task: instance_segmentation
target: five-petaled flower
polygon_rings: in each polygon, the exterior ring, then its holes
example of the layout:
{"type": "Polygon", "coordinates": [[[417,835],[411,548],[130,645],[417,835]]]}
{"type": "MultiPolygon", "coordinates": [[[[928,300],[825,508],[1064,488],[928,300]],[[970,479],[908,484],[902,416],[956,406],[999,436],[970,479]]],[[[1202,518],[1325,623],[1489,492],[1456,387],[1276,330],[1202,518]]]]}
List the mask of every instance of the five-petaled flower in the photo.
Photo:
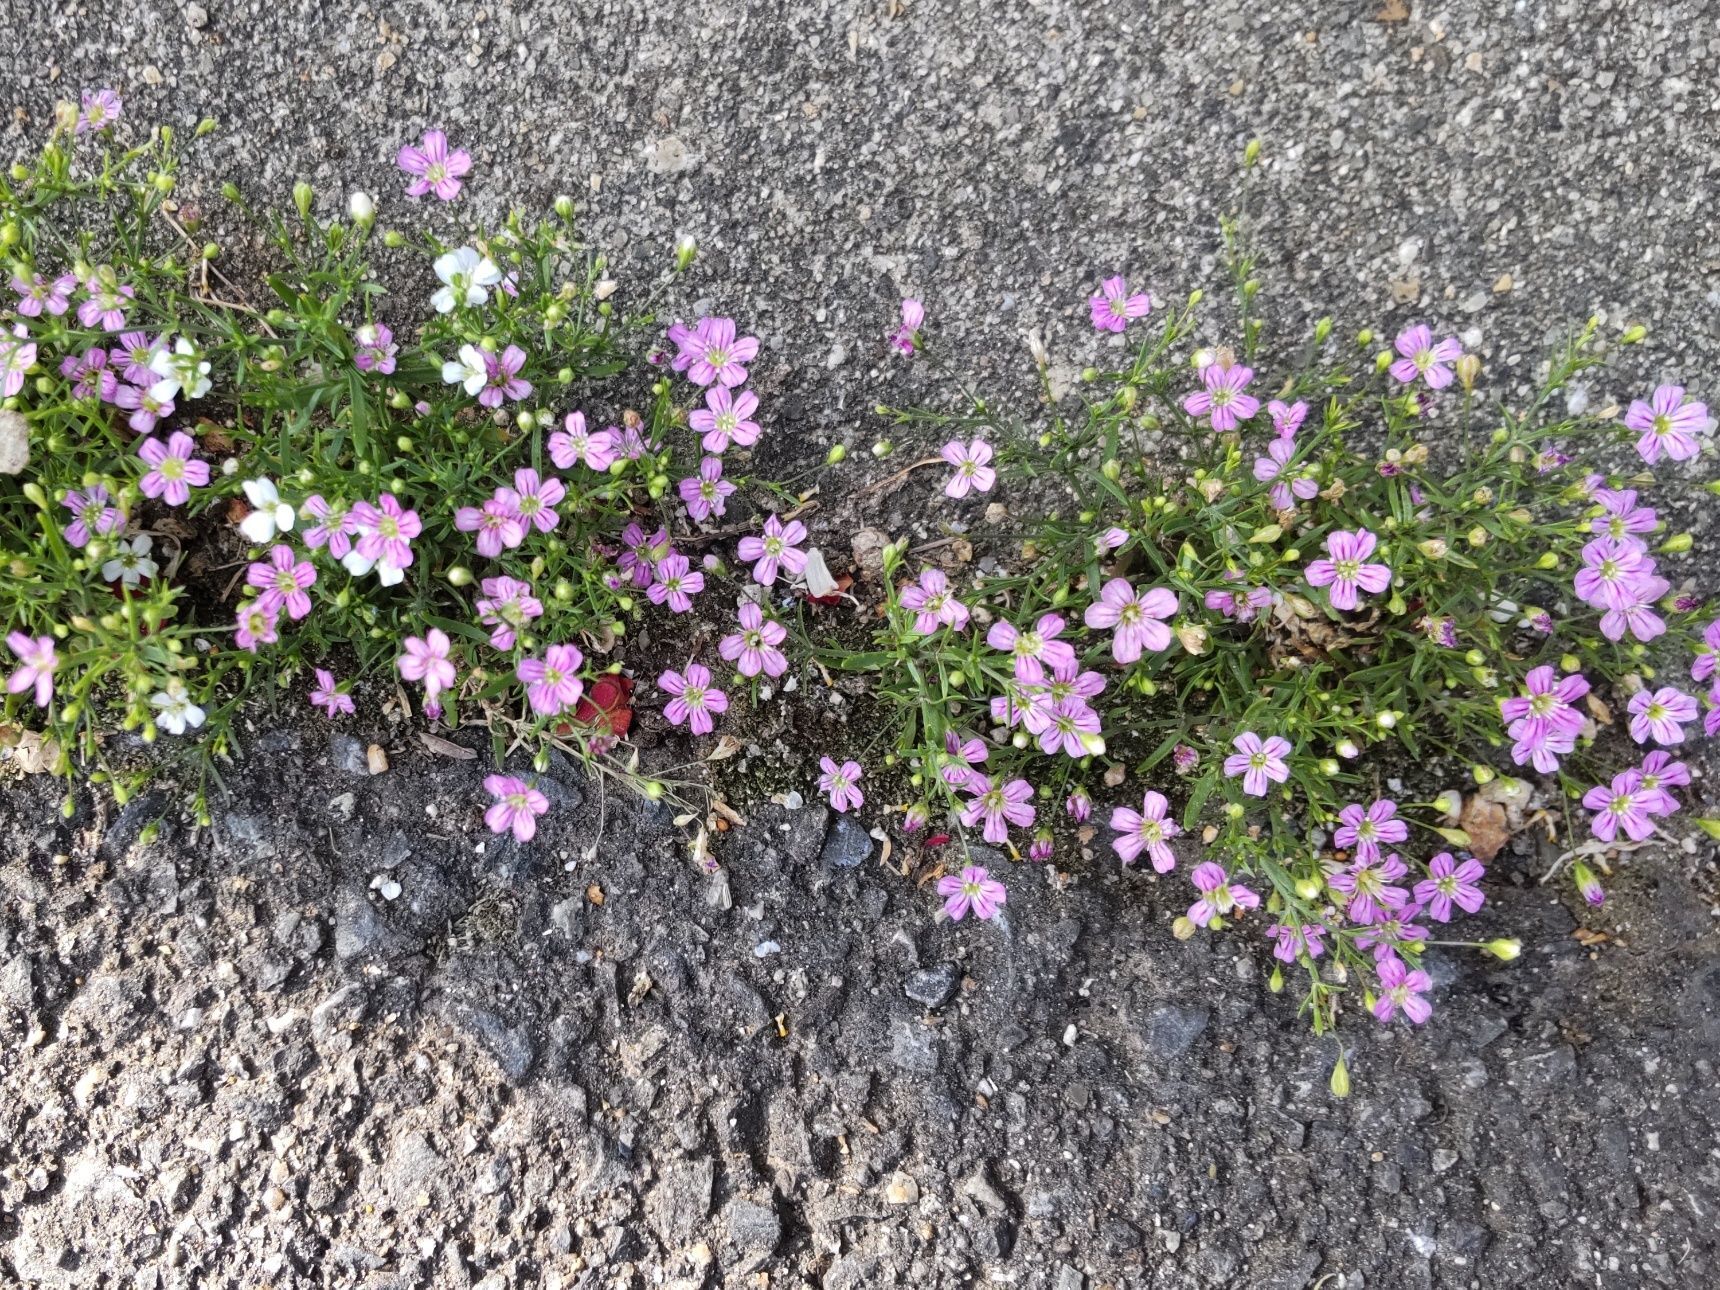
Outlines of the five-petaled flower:
{"type": "Polygon", "coordinates": [[[1286,759],[1292,751],[1292,744],[1276,734],[1263,740],[1257,733],[1250,731],[1239,735],[1232,741],[1236,752],[1226,758],[1223,767],[1225,775],[1231,777],[1242,776],[1244,793],[1254,796],[1265,796],[1269,790],[1269,782],[1284,783],[1290,775],[1286,759]]]}
{"type": "Polygon", "coordinates": [[[60,663],[53,636],[45,635],[32,638],[22,631],[12,631],[7,638],[7,645],[19,661],[19,666],[9,675],[6,686],[8,693],[18,694],[33,690],[36,707],[47,707],[53,695],[54,687],[53,675],[60,663]]]}
{"type": "Polygon", "coordinates": [[[826,794],[833,809],[840,813],[859,808],[865,801],[857,785],[863,774],[861,765],[853,760],[846,760],[839,766],[830,756],[826,755],[820,759],[821,774],[818,783],[820,791],[826,794]]]}
{"type": "Polygon", "coordinates": [[[139,489],[146,497],[159,498],[171,506],[185,505],[189,501],[191,488],[208,485],[210,473],[208,464],[192,457],[196,444],[189,434],[176,430],[165,444],[153,437],[147,438],[138,445],[137,453],[151,469],[139,480],[139,489]]]}
{"type": "Polygon", "coordinates": [[[1448,387],[1454,378],[1453,364],[1463,355],[1462,347],[1456,339],[1449,337],[1435,344],[1430,327],[1418,323],[1400,332],[1395,341],[1395,348],[1400,357],[1390,365],[1390,374],[1406,386],[1421,377],[1431,389],[1438,390],[1448,387]]]}
{"type": "Polygon", "coordinates": [[[1197,866],[1190,875],[1191,882],[1202,895],[1188,908],[1187,915],[1197,926],[1206,927],[1227,916],[1235,909],[1251,909],[1259,907],[1260,899],[1255,892],[1243,885],[1230,882],[1227,872],[1218,863],[1207,861],[1197,866]]]}
{"type": "Polygon", "coordinates": [[[762,607],[749,601],[741,605],[738,612],[738,631],[722,638],[717,646],[721,657],[734,663],[742,676],[754,677],[762,673],[771,677],[780,676],[788,670],[788,661],[781,647],[787,636],[787,630],[779,623],[766,619],[762,607]]]}
{"type": "Polygon", "coordinates": [[[1113,808],[1109,826],[1119,834],[1111,844],[1125,865],[1132,865],[1144,851],[1156,872],[1165,873],[1175,868],[1176,858],[1168,844],[1169,839],[1179,836],[1182,830],[1177,822],[1167,816],[1168,800],[1157,791],[1149,790],[1144,793],[1140,812],[1126,807],[1113,808]]]}
{"type": "Polygon", "coordinates": [[[1163,622],[1176,614],[1179,604],[1177,594],[1165,588],[1154,588],[1138,593],[1127,579],[1119,577],[1105,582],[1098,599],[1087,607],[1084,617],[1086,625],[1096,630],[1115,628],[1111,650],[1118,665],[1127,665],[1138,661],[1144,651],[1161,652],[1170,646],[1171,631],[1163,622]]]}
{"type": "Polygon", "coordinates": [[[572,644],[556,644],[547,647],[542,658],[524,658],[516,666],[516,676],[525,686],[530,706],[535,713],[544,716],[555,716],[577,706],[584,691],[584,684],[577,674],[585,661],[582,652],[572,644]]]}
{"type": "Polygon", "coordinates": [[[664,711],[666,718],[674,725],[687,724],[695,735],[710,734],[714,727],[714,717],[726,711],[729,703],[728,696],[714,685],[710,670],[699,663],[689,663],[683,673],[672,670],[665,670],[659,678],[659,687],[672,696],[664,711]]]}
{"type": "Polygon", "coordinates": [[[408,636],[403,642],[403,652],[395,662],[403,679],[422,682],[425,692],[426,710],[434,715],[440,711],[438,695],[454,686],[456,678],[456,666],[450,657],[451,643],[446,634],[438,628],[430,628],[424,637],[408,636]]]}
{"type": "Polygon", "coordinates": [[[1476,913],[1483,905],[1485,898],[1478,885],[1485,874],[1484,866],[1471,856],[1459,861],[1447,852],[1440,852],[1428,862],[1428,877],[1414,886],[1414,899],[1434,919],[1442,923],[1450,920],[1454,904],[1468,914],[1476,913]]]}
{"type": "Polygon", "coordinates": [[[942,913],[953,921],[960,921],[969,913],[984,921],[992,920],[1007,902],[1007,890],[1001,882],[990,877],[987,869],[982,866],[971,865],[963,868],[959,875],[947,875],[939,879],[936,889],[938,895],[944,898],[942,913]]]}
{"type": "Polygon", "coordinates": [[[1243,391],[1254,375],[1252,369],[1242,364],[1225,365],[1215,362],[1205,367],[1201,373],[1204,388],[1185,397],[1183,407],[1188,414],[1195,417],[1208,416],[1213,430],[1222,433],[1234,430],[1241,422],[1249,420],[1259,411],[1259,400],[1243,391]]]}
{"type": "Polygon", "coordinates": [[[340,714],[352,715],[356,709],[352,696],[339,688],[333,674],[326,669],[318,668],[314,670],[316,683],[310,694],[311,705],[324,711],[326,716],[331,719],[340,714]]]}
{"type": "Polygon", "coordinates": [[[1381,857],[1381,843],[1395,844],[1406,841],[1409,835],[1407,822],[1396,818],[1397,804],[1389,799],[1378,799],[1365,807],[1358,803],[1347,805],[1339,813],[1340,825],[1333,835],[1333,842],[1340,847],[1353,847],[1358,860],[1373,861],[1381,857]]]}
{"type": "Polygon", "coordinates": [[[470,172],[471,156],[465,149],[449,149],[446,133],[439,130],[428,130],[423,135],[419,145],[403,145],[397,154],[397,166],[412,178],[406,189],[407,195],[416,198],[431,193],[444,202],[453,200],[461,190],[463,177],[470,172]]]}
{"type": "Polygon", "coordinates": [[[258,602],[278,613],[282,609],[295,621],[303,618],[311,612],[311,600],[307,589],[317,582],[317,571],[309,560],[299,560],[293,549],[286,544],[276,544],[265,559],[252,563],[247,570],[247,584],[260,590],[258,602]]]}
{"type": "Polygon", "coordinates": [[[940,455],[945,462],[954,467],[956,472],[944,486],[944,494],[952,498],[964,498],[970,491],[989,492],[995,484],[996,470],[988,464],[992,459],[993,451],[988,443],[977,437],[964,444],[961,440],[951,440],[942,447],[940,455]]]}
{"type": "Polygon", "coordinates": [[[786,570],[791,577],[798,577],[805,571],[807,555],[797,548],[806,540],[807,530],[799,520],[792,520],[785,524],[773,513],[764,521],[762,536],[748,535],[740,539],[737,550],[741,560],[753,563],[753,578],[760,584],[773,585],[780,570],[786,570]]]}
{"type": "Polygon", "coordinates": [[[1329,598],[1333,609],[1351,611],[1358,607],[1360,590],[1374,595],[1383,592],[1392,582],[1392,572],[1386,564],[1368,561],[1377,546],[1377,538],[1370,530],[1360,529],[1353,532],[1340,530],[1328,534],[1324,542],[1328,557],[1310,562],[1305,571],[1306,582],[1312,587],[1329,587],[1329,598]]]}
{"type": "Polygon", "coordinates": [[[1151,310],[1151,296],[1145,292],[1129,294],[1125,279],[1121,276],[1113,276],[1102,283],[1099,292],[1090,297],[1090,315],[1093,326],[1099,330],[1122,334],[1130,321],[1146,316],[1151,310]]]}
{"type": "Polygon", "coordinates": [[[1655,390],[1648,401],[1634,400],[1625,417],[1625,426],[1640,435],[1635,447],[1643,460],[1652,465],[1663,455],[1674,461],[1689,460],[1699,453],[1701,446],[1697,436],[1708,432],[1708,411],[1705,404],[1694,401],[1686,402],[1684,388],[1674,385],[1662,385],[1655,390]]]}
{"type": "Polygon", "coordinates": [[[517,842],[530,842],[537,832],[537,819],[549,811],[549,801],[543,793],[519,777],[495,774],[485,777],[484,788],[496,801],[485,810],[485,824],[496,834],[511,833],[517,842]]]}

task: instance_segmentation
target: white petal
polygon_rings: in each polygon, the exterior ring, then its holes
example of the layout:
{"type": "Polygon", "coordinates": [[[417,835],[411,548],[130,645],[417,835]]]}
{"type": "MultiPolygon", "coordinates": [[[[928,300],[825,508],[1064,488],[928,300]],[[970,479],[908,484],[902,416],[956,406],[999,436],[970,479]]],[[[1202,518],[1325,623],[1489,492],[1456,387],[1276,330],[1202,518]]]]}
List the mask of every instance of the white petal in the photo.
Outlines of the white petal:
{"type": "Polygon", "coordinates": [[[446,286],[437,290],[431,297],[431,301],[437,312],[445,314],[452,312],[455,306],[455,302],[452,289],[446,286]]]}
{"type": "Polygon", "coordinates": [[[353,577],[360,577],[368,573],[374,566],[374,562],[360,554],[356,548],[349,551],[347,555],[342,558],[341,563],[353,577]]]}
{"type": "Polygon", "coordinates": [[[110,582],[121,578],[125,571],[125,567],[118,559],[106,561],[102,567],[102,575],[105,580],[110,582]]]}
{"type": "Polygon", "coordinates": [[[484,286],[473,286],[466,292],[466,305],[474,307],[483,305],[489,298],[489,291],[484,286]]]}
{"type": "Polygon", "coordinates": [[[385,561],[376,566],[379,582],[384,586],[394,586],[403,581],[404,575],[403,570],[385,561]]]}
{"type": "Polygon", "coordinates": [[[285,503],[277,503],[274,509],[273,518],[275,526],[280,532],[291,532],[296,524],[296,513],[292,507],[285,503]]]}
{"type": "Polygon", "coordinates": [[[278,492],[273,482],[266,478],[243,481],[242,488],[247,498],[254,508],[272,507],[278,500],[278,492]]]}
{"type": "Polygon", "coordinates": [[[478,286],[486,286],[498,284],[502,279],[502,275],[499,269],[487,256],[477,263],[471,274],[471,281],[478,286]]]}
{"type": "Polygon", "coordinates": [[[445,384],[457,384],[462,383],[466,375],[466,369],[463,364],[452,360],[442,363],[442,379],[445,384]]]}
{"type": "Polygon", "coordinates": [[[205,713],[203,709],[195,705],[187,705],[183,715],[187,724],[194,728],[201,727],[205,719],[205,713]]]}
{"type": "Polygon", "coordinates": [[[239,526],[243,535],[253,543],[259,545],[267,542],[275,536],[276,528],[274,515],[268,510],[255,510],[242,521],[239,526]]]}

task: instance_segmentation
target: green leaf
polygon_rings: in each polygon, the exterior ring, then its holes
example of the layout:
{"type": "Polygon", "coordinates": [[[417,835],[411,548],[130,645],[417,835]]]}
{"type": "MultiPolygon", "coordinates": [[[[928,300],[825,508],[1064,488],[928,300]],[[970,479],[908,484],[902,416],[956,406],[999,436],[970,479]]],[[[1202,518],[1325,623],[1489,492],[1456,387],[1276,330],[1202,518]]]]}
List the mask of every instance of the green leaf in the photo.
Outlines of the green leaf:
{"type": "Polygon", "coordinates": [[[1710,818],[1699,818],[1693,821],[1703,832],[1716,841],[1720,841],[1720,819],[1710,818]]]}
{"type": "Polygon", "coordinates": [[[1185,809],[1183,819],[1183,827],[1185,831],[1193,829],[1214,787],[1214,778],[1209,774],[1198,781],[1185,809]]]}

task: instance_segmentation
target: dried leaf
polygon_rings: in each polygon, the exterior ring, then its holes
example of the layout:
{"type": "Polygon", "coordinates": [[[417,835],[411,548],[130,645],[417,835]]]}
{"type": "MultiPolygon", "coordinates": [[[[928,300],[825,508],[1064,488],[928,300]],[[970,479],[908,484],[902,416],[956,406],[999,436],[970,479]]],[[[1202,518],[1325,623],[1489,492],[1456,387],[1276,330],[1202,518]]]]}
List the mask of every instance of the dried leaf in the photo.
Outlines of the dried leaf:
{"type": "Polygon", "coordinates": [[[1494,859],[1510,836],[1505,807],[1478,794],[1472,794],[1466,802],[1460,821],[1461,829],[1470,837],[1469,849],[1476,858],[1484,862],[1494,859]]]}
{"type": "Polygon", "coordinates": [[[730,734],[724,734],[719,739],[715,748],[704,760],[711,762],[725,760],[734,756],[741,751],[744,746],[741,740],[730,734]]]}
{"type": "Polygon", "coordinates": [[[1586,947],[1590,947],[1605,943],[1611,939],[1608,933],[1579,926],[1573,933],[1573,937],[1586,947]]]}
{"type": "Polygon", "coordinates": [[[457,744],[427,731],[421,731],[419,737],[425,748],[432,753],[440,756],[463,761],[476,759],[477,754],[475,750],[457,744]]]}
{"type": "Polygon", "coordinates": [[[711,809],[719,816],[737,827],[745,827],[747,820],[720,798],[711,798],[711,809]]]}
{"type": "Polygon", "coordinates": [[[1614,723],[1610,706],[1595,693],[1591,690],[1586,697],[1586,706],[1597,723],[1606,726],[1610,726],[1614,723]]]}

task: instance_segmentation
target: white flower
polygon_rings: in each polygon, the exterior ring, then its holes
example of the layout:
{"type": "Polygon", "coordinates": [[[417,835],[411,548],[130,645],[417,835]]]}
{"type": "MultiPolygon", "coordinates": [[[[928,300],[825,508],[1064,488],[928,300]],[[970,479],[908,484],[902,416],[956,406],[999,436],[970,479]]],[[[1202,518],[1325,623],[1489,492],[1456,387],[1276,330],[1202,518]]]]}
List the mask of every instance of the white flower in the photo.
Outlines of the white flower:
{"type": "Polygon", "coordinates": [[[158,727],[176,735],[183,735],[188,727],[199,728],[205,721],[205,711],[190,701],[182,682],[176,679],[170,681],[166,689],[155,693],[149,702],[157,709],[155,720],[158,727]]]}
{"type": "Polygon", "coordinates": [[[442,380],[448,384],[462,384],[469,395],[476,395],[484,388],[488,380],[488,367],[483,352],[477,347],[469,344],[461,347],[458,361],[445,361],[442,368],[442,380]]]}
{"type": "Polygon", "coordinates": [[[353,577],[362,577],[374,569],[382,586],[394,586],[403,581],[405,571],[387,561],[378,562],[362,556],[355,547],[342,559],[341,563],[353,577]]]}
{"type": "Polygon", "coordinates": [[[187,398],[195,399],[203,396],[211,386],[211,363],[201,357],[201,352],[188,338],[178,337],[170,354],[164,347],[155,349],[150,361],[150,368],[160,379],[149,390],[151,397],[159,401],[172,400],[183,391],[187,398]]]}
{"type": "Polygon", "coordinates": [[[360,224],[369,224],[374,220],[375,214],[374,202],[369,195],[362,191],[355,191],[349,196],[348,207],[349,215],[354,222],[360,224]]]}
{"type": "Polygon", "coordinates": [[[487,303],[490,287],[499,284],[503,278],[500,270],[490,259],[471,247],[461,247],[438,258],[434,263],[435,274],[445,285],[433,294],[432,303],[439,313],[451,313],[458,305],[477,306],[487,303]]]}
{"type": "Polygon", "coordinates": [[[290,532],[295,527],[296,515],[293,507],[281,501],[275,483],[265,477],[242,483],[243,490],[253,509],[239,526],[244,536],[256,546],[270,542],[279,532],[290,532]]]}
{"type": "Polygon", "coordinates": [[[137,586],[143,578],[154,578],[158,571],[158,564],[148,557],[152,547],[152,538],[147,534],[140,534],[128,542],[122,539],[117,545],[114,556],[102,565],[102,576],[106,582],[121,581],[127,587],[137,586]]]}

